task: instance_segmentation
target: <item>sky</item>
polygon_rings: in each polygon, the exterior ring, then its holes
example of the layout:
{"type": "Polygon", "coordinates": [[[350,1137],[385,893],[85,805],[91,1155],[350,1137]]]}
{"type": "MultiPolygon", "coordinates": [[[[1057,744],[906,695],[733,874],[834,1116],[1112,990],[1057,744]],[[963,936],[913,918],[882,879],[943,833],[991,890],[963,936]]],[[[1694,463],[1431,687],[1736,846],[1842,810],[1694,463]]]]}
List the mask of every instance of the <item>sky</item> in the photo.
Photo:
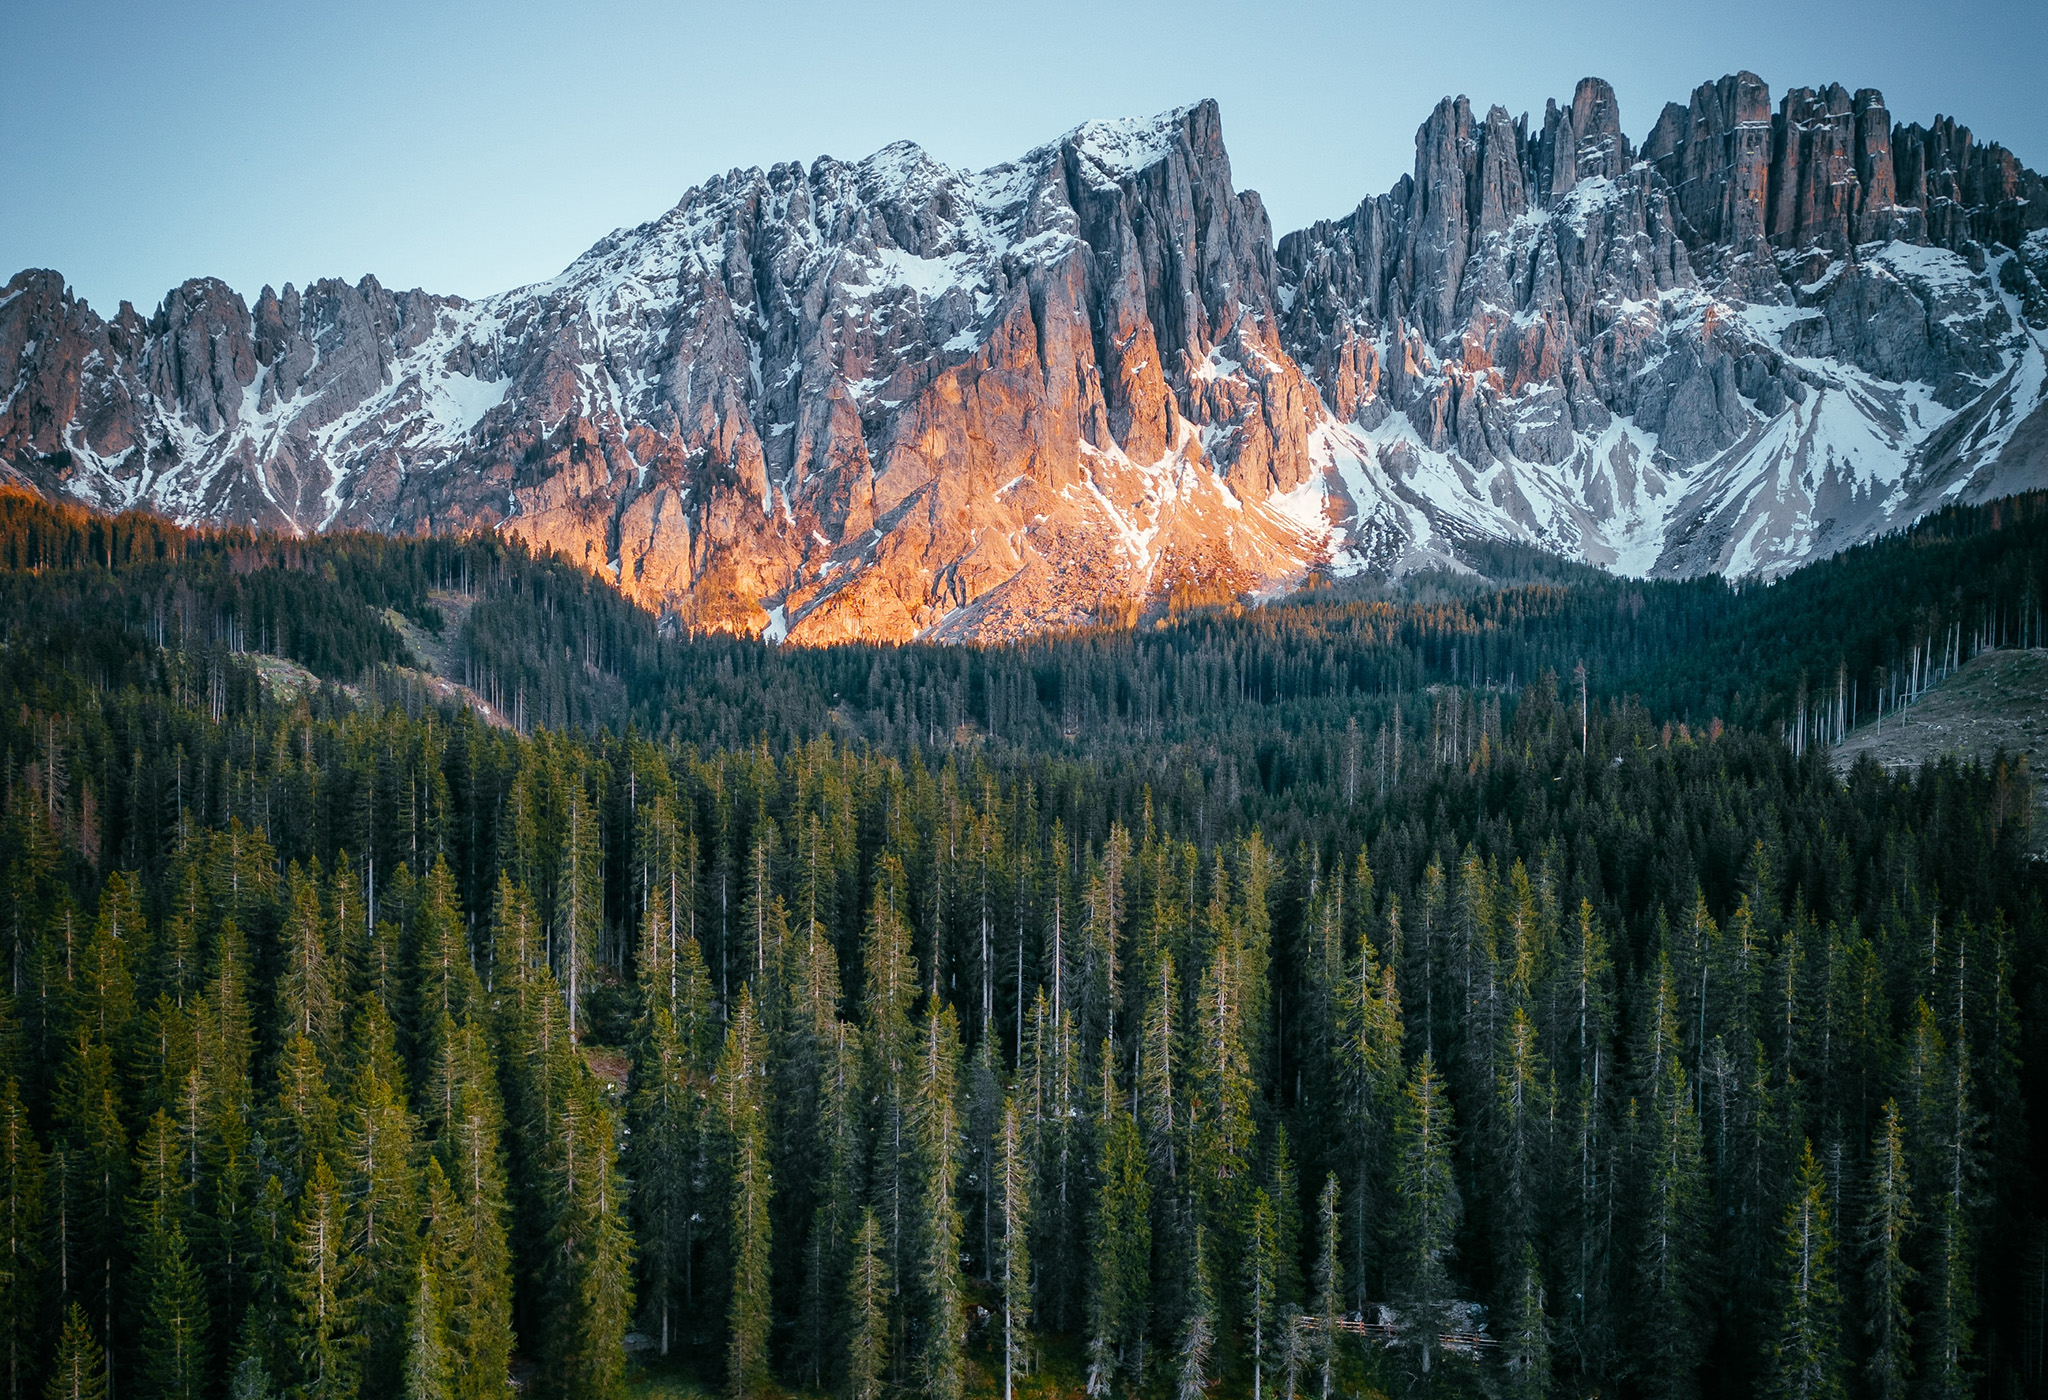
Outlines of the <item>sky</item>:
{"type": "Polygon", "coordinates": [[[1413,167],[1415,128],[1446,94],[1536,114],[1590,73],[1614,83],[1627,133],[1639,143],[1666,101],[1683,102],[1698,83],[1747,67],[1772,86],[1878,86],[1898,122],[1950,114],[2038,169],[2048,167],[2048,5],[2041,0],[1722,2],[1673,7],[1574,0],[1385,4],[956,0],[955,4],[601,0],[484,3],[182,3],[178,0],[0,0],[9,76],[0,86],[0,279],[23,267],[55,267],[103,313],[128,299],[147,313],[184,278],[216,275],[252,299],[261,286],[374,273],[385,285],[477,297],[551,276],[610,230],[651,219],[715,172],[827,154],[854,160],[898,139],[916,140],[941,161],[979,169],[1014,157],[1087,119],[1151,114],[1211,96],[1219,101],[1236,184],[1263,194],[1277,233],[1345,212],[1413,167]]]}

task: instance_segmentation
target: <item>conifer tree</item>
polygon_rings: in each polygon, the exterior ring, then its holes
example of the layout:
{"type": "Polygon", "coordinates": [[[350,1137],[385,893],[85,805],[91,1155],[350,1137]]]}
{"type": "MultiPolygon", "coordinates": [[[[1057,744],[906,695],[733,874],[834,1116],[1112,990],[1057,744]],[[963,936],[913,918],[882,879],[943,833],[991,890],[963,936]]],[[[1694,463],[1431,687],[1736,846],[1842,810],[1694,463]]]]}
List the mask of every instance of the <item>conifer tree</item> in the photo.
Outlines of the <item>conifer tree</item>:
{"type": "Polygon", "coordinates": [[[209,1321],[202,1279],[190,1256],[180,1226],[173,1219],[158,1226],[145,1245],[140,1293],[143,1301],[141,1348],[142,1372],[148,1392],[165,1400],[194,1400],[206,1391],[207,1336],[209,1321]]]}
{"type": "Polygon", "coordinates": [[[307,1400],[345,1400],[356,1395],[361,1371],[361,1339],[355,1315],[356,1275],[361,1265],[350,1243],[345,1194],[323,1157],[318,1157],[302,1192],[291,1238],[291,1263],[287,1282],[291,1307],[290,1330],[297,1393],[307,1400]]]}
{"type": "Polygon", "coordinates": [[[360,1290],[352,1306],[353,1318],[363,1340],[363,1384],[389,1393],[400,1385],[407,1311],[415,1281],[421,1202],[415,1165],[415,1127],[393,1077],[397,1072],[381,1007],[373,1000],[360,1015],[352,1049],[359,1064],[342,1117],[342,1151],[349,1197],[350,1247],[359,1267],[353,1278],[360,1290]]]}
{"type": "Polygon", "coordinates": [[[752,989],[743,985],[716,1075],[724,1163],[729,1195],[729,1245],[731,1292],[728,1314],[727,1385],[731,1394],[740,1398],[757,1393],[769,1383],[768,1342],[772,1316],[769,1273],[771,1244],[769,1206],[773,1185],[769,1159],[765,1086],[767,1067],[752,989]]]}
{"type": "Polygon", "coordinates": [[[1001,1225],[999,1292],[1003,1314],[1004,1400],[1012,1400],[1014,1372],[1029,1353],[1032,1287],[1029,1241],[1031,1211],[1030,1172],[1021,1117],[1014,1095],[1004,1097],[999,1140],[993,1167],[1001,1225]]]}
{"type": "Polygon", "coordinates": [[[54,1364],[44,1392],[45,1400],[107,1400],[108,1388],[104,1350],[93,1333],[83,1309],[74,1301],[66,1308],[54,1364]]]}
{"type": "Polygon", "coordinates": [[[1862,1243],[1865,1257],[1864,1290],[1869,1355],[1865,1363],[1865,1387],[1874,1400],[1904,1400],[1912,1375],[1912,1320],[1907,1299],[1917,1274],[1908,1261],[1917,1222],[1907,1166],[1903,1122],[1895,1099],[1885,1104],[1883,1119],[1872,1147],[1862,1243]]]}
{"type": "Polygon", "coordinates": [[[1784,1225],[1779,1328],[1772,1350],[1772,1392],[1789,1400],[1833,1400],[1844,1395],[1844,1362],[1840,1333],[1841,1300],[1834,1272],[1835,1243],[1828,1209],[1826,1184],[1809,1142],[1805,1144],[1784,1225]]]}
{"type": "Polygon", "coordinates": [[[1704,1192],[1699,1128],[1683,1064],[1676,1022],[1676,1002],[1668,958],[1661,956],[1657,967],[1647,979],[1642,1081],[1637,1124],[1640,1218],[1636,1257],[1636,1298],[1645,1368],[1653,1394],[1687,1397],[1697,1390],[1696,1370],[1701,1351],[1699,1268],[1704,1192]]]}
{"type": "Polygon", "coordinates": [[[918,1278],[922,1306],[921,1391],[932,1400],[958,1400],[963,1391],[962,1331],[961,1220],[955,1193],[960,1127],[956,1101],[959,1051],[957,1025],[950,1005],[941,1010],[935,1001],[927,1013],[917,1069],[912,1111],[917,1170],[918,1278]]]}
{"type": "Polygon", "coordinates": [[[1404,1325],[1415,1334],[1420,1371],[1427,1378],[1437,1336],[1444,1330],[1441,1321],[1443,1303],[1450,1297],[1448,1268],[1461,1206],[1452,1173],[1453,1116],[1451,1104],[1432,1057],[1426,1052],[1413,1070],[1395,1125],[1397,1164],[1395,1191],[1399,1224],[1396,1238],[1401,1240],[1400,1299],[1405,1306],[1404,1325]]]}
{"type": "Polygon", "coordinates": [[[1184,1290],[1187,1301],[1185,1314],[1180,1330],[1177,1354],[1178,1372],[1175,1390],[1176,1400],[1199,1400],[1210,1384],[1211,1353],[1216,1339],[1216,1308],[1205,1241],[1207,1233],[1198,1219],[1193,1228],[1191,1249],[1187,1259],[1188,1275],[1184,1290]]]}
{"type": "Polygon", "coordinates": [[[854,1238],[847,1296],[848,1332],[848,1400],[879,1400],[885,1394],[887,1374],[890,1370],[888,1301],[893,1289],[881,1228],[873,1209],[864,1210],[861,1225],[854,1238]]]}
{"type": "Polygon", "coordinates": [[[689,1300],[690,1257],[696,1205],[693,1176],[697,1159],[701,1093],[665,997],[652,1001],[641,1027],[630,1116],[632,1130],[627,1149],[627,1167],[635,1182],[634,1202],[645,1302],[653,1317],[661,1355],[668,1355],[677,1306],[689,1300]]]}
{"type": "Polygon", "coordinates": [[[1541,1273],[1535,1244],[1525,1238],[1509,1276],[1512,1288],[1503,1344],[1511,1394],[1529,1400],[1539,1400],[1548,1393],[1551,1377],[1549,1335],[1541,1273]]]}
{"type": "Polygon", "coordinates": [[[127,1135],[121,1119],[121,1093],[111,1048],[93,1037],[90,1025],[81,1024],[59,1072],[56,1113],[66,1144],[67,1162],[73,1174],[68,1184],[76,1193],[67,1204],[74,1212],[79,1270],[74,1285],[110,1334],[114,1317],[117,1264],[123,1250],[130,1166],[127,1135]]]}
{"type": "Polygon", "coordinates": [[[456,1393],[468,1400],[485,1400],[502,1395],[511,1349],[512,1275],[506,1227],[506,1189],[501,1141],[504,1121],[488,1044],[478,1022],[468,1019],[454,1033],[448,1071],[451,1083],[434,1097],[447,1105],[427,1171],[430,1193],[439,1182],[451,1197],[446,1205],[429,1211],[445,1238],[439,1246],[451,1262],[439,1272],[456,1393]]]}
{"type": "Polygon", "coordinates": [[[910,1083],[916,1036],[910,1021],[910,1008],[918,990],[917,964],[910,950],[910,926],[903,912],[902,869],[894,855],[884,855],[877,873],[870,920],[863,948],[862,1041],[867,1057],[867,1096],[873,1105],[871,1195],[884,1235],[892,1278],[901,1282],[910,1265],[907,1251],[912,1205],[907,1199],[907,1173],[911,1148],[910,1083]]]}
{"type": "Polygon", "coordinates": [[[336,1154],[340,1140],[340,1110],[332,1095],[327,1071],[314,1042],[303,1035],[294,1035],[285,1043],[277,1062],[277,1091],[268,1120],[268,1144],[275,1160],[282,1165],[289,1190],[309,1179],[313,1160],[324,1154],[336,1154]]]}
{"type": "Polygon", "coordinates": [[[482,993],[472,965],[467,934],[453,873],[444,858],[437,857],[421,885],[412,920],[412,943],[414,966],[411,1009],[413,1026],[423,1039],[418,1051],[421,1061],[430,1060],[435,1050],[433,1042],[443,1024],[451,1026],[465,1017],[482,993]]]}
{"type": "Polygon", "coordinates": [[[1278,1299],[1279,1254],[1275,1216],[1270,1195],[1262,1188],[1254,1190],[1245,1230],[1242,1290],[1245,1306],[1245,1322],[1250,1335],[1250,1358],[1253,1365],[1253,1400],[1262,1400],[1264,1371],[1282,1334],[1285,1317],[1278,1299]]]}
{"type": "Polygon", "coordinates": [[[582,1032],[582,998],[590,980],[602,927],[603,866],[598,817],[587,797],[580,774],[566,777],[567,796],[563,816],[564,827],[560,877],[557,886],[554,937],[561,984],[566,1000],[570,1038],[579,1038],[582,1032]]]}
{"type": "Polygon", "coordinates": [[[1201,1135],[1197,1144],[1200,1202],[1208,1222],[1211,1252],[1226,1262],[1235,1259],[1256,1152],[1255,1091],[1246,1036],[1247,974],[1241,969],[1246,957],[1234,932],[1227,932],[1216,948],[1201,981],[1194,1093],[1203,1106],[1201,1135]]]}
{"type": "Polygon", "coordinates": [[[618,1125],[596,1080],[570,1049],[566,1028],[566,1003],[545,991],[542,1000],[564,1018],[551,1036],[552,1128],[543,1161],[543,1206],[550,1218],[545,1244],[548,1271],[544,1378],[554,1387],[595,1400],[615,1400],[625,1380],[624,1339],[632,1317],[631,1239],[623,1221],[627,1203],[617,1158],[618,1125]]]}
{"type": "Polygon", "coordinates": [[[1145,1336],[1149,1320],[1152,1237],[1152,1193],[1147,1156],[1135,1116],[1111,1103],[1105,1110],[1110,1123],[1104,1136],[1090,1252],[1093,1268],[1089,1302],[1089,1344],[1088,1391],[1094,1397],[1108,1394],[1117,1371],[1128,1371],[1133,1387],[1142,1384],[1145,1336]]]}
{"type": "Polygon", "coordinates": [[[853,1237],[859,1225],[862,1196],[861,1050],[858,1028],[843,1022],[836,1022],[831,1045],[821,1058],[818,1097],[820,1180],[805,1262],[804,1312],[815,1333],[811,1346],[813,1385],[822,1386],[827,1364],[838,1365],[844,1331],[839,1285],[848,1268],[853,1237]]]}
{"type": "Polygon", "coordinates": [[[21,1400],[27,1389],[33,1366],[31,1359],[40,1349],[37,1334],[41,1289],[45,1156],[33,1133],[16,1079],[11,1074],[0,1088],[0,1348],[3,1352],[8,1400],[21,1400]]]}
{"type": "Polygon", "coordinates": [[[343,979],[328,946],[328,920],[319,899],[314,875],[303,874],[294,863],[287,875],[289,907],[281,927],[282,966],[276,985],[279,1036],[286,1044],[299,1037],[320,1049],[330,1064],[341,1048],[343,979]]]}
{"type": "Polygon", "coordinates": [[[417,1275],[408,1310],[402,1400],[453,1400],[456,1392],[453,1382],[455,1362],[447,1343],[443,1306],[431,1257],[423,1252],[416,1268],[417,1275]]]}
{"type": "Polygon", "coordinates": [[[1342,1261],[1340,1187],[1335,1172],[1329,1174],[1318,1200],[1318,1243],[1315,1286],[1317,1322],[1317,1357],[1321,1372],[1321,1393],[1325,1400],[1333,1394],[1339,1349],[1339,1323],[1343,1315],[1343,1266],[1342,1261]]]}

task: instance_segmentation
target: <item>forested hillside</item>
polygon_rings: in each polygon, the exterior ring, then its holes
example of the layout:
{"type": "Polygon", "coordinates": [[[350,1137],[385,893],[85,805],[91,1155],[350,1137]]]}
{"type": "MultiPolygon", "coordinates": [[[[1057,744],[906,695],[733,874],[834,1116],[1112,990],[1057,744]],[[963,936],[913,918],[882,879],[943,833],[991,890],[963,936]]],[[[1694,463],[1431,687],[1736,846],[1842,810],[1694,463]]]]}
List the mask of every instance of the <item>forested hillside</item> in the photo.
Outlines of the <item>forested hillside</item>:
{"type": "Polygon", "coordinates": [[[1497,551],[1473,563],[1507,585],[1439,575],[1382,597],[1317,589],[1279,607],[1203,611],[1011,648],[775,648],[672,637],[587,575],[493,541],[207,534],[0,498],[0,742],[6,754],[0,921],[11,972],[0,1010],[0,1379],[8,1396],[460,1397],[612,1397],[668,1371],[737,1396],[1496,1394],[2000,1396],[2040,1392],[2048,1260],[2037,1128],[2048,1108],[2048,878],[2024,854],[2032,808],[2022,764],[1831,773],[1825,743],[1983,646],[2040,644],[2048,501],[1958,510],[1762,589],[1591,578],[1497,551]],[[400,625],[508,722],[435,704],[400,625]],[[330,683],[290,694],[266,681],[252,654],[282,655],[330,683]]]}

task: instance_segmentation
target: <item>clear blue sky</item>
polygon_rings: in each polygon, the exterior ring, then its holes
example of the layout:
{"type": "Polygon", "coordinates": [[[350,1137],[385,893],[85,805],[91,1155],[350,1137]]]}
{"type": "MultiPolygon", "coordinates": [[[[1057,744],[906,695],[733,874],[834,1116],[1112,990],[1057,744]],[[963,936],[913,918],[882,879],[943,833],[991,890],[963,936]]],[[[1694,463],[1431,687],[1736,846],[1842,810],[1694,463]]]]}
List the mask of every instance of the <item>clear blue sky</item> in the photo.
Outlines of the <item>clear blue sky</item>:
{"type": "Polygon", "coordinates": [[[1068,3],[633,3],[629,0],[474,3],[181,3],[177,0],[5,0],[0,9],[8,72],[0,88],[0,280],[23,266],[55,266],[103,312],[125,297],[146,311],[185,276],[217,275],[251,296],[262,285],[375,272],[385,284],[478,296],[550,275],[609,230],[653,217],[714,171],[825,154],[855,159],[895,139],[913,138],[946,162],[978,168],[1016,155],[1089,117],[1147,114],[1210,95],[1220,100],[1237,182],[1265,196],[1278,233],[1347,209],[1412,167],[1414,130],[1440,95],[1535,112],[1591,72],[1615,83],[1629,135],[1640,141],[1666,100],[1684,101],[1696,83],[1748,66],[1772,85],[1880,86],[1898,121],[1951,113],[2038,169],[2048,165],[2048,4],[2040,0],[1832,4],[1745,0],[1678,7],[1557,0],[1552,3],[1068,3]]]}

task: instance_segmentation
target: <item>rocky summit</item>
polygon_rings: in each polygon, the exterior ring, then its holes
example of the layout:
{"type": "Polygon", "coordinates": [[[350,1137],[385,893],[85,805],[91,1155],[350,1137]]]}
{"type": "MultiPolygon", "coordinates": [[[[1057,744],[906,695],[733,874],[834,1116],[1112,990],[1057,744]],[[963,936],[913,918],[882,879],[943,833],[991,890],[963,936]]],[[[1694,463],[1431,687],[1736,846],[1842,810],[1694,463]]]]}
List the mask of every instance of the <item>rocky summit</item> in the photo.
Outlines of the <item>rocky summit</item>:
{"type": "Polygon", "coordinates": [[[1214,102],[1139,121],[1089,123],[1011,163],[976,173],[948,168],[906,142],[866,158],[730,172],[690,191],[660,219],[608,236],[553,280],[477,301],[333,280],[245,297],[212,279],[182,284],[147,318],[125,303],[108,319],[72,297],[58,272],[27,270],[0,290],[0,479],[100,506],[297,531],[501,529],[580,562],[683,629],[805,641],[1001,638],[1288,589],[1306,578],[1454,564],[1465,541],[1510,539],[1635,575],[1775,575],[1934,509],[2048,484],[2048,182],[1950,120],[1897,126],[1875,89],[1770,89],[1747,72],[1702,85],[1632,144],[1609,84],[1592,78],[1537,120],[1446,98],[1418,130],[1414,173],[1346,215],[1275,240],[1259,196],[1236,188],[1214,102]]]}

